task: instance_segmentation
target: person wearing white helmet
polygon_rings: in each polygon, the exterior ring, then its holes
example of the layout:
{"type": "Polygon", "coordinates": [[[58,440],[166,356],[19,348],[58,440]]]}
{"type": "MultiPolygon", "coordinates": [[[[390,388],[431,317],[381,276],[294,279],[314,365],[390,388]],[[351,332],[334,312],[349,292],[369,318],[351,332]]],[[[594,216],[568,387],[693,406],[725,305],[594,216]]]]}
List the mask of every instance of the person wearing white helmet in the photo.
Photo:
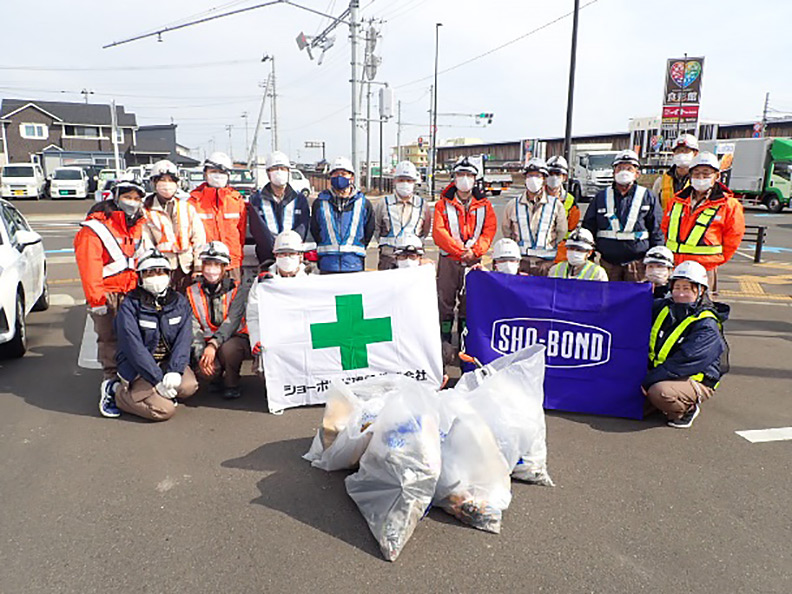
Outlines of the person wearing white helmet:
{"type": "Polygon", "coordinates": [[[656,246],[648,250],[644,258],[646,281],[651,283],[653,288],[653,296],[656,298],[663,298],[669,293],[670,289],[669,279],[674,266],[674,257],[672,252],[665,246],[656,246]]]}
{"type": "Polygon", "coordinates": [[[231,257],[231,262],[228,268],[229,275],[238,281],[242,279],[241,269],[247,226],[247,211],[245,201],[241,194],[228,185],[229,175],[233,165],[232,161],[224,152],[214,152],[204,161],[204,171],[205,181],[191,192],[189,201],[195,207],[204,225],[206,241],[220,241],[228,247],[231,257]]]}
{"type": "Polygon", "coordinates": [[[518,274],[520,265],[521,255],[519,245],[514,240],[507,238],[502,238],[494,243],[492,259],[494,271],[512,275],[518,274]]]}
{"type": "Polygon", "coordinates": [[[311,234],[317,245],[318,268],[321,274],[328,274],[358,272],[365,270],[366,249],[374,234],[375,223],[372,205],[365,195],[356,188],[354,166],[348,158],[338,157],[330,167],[330,189],[321,192],[313,204],[311,218],[311,234]]]}
{"type": "Polygon", "coordinates": [[[687,261],[697,261],[708,271],[712,293],[717,294],[717,268],[728,262],[736,252],[745,233],[745,221],[743,207],[730,190],[720,181],[720,164],[718,158],[710,152],[700,152],[690,166],[691,185],[674,196],[662,220],[662,229],[666,236],[666,245],[675,255],[675,264],[687,261]]]}
{"type": "Polygon", "coordinates": [[[434,265],[433,261],[425,257],[425,251],[422,238],[413,234],[407,234],[398,238],[395,244],[393,255],[394,261],[391,268],[410,268],[422,265],[434,265]]]}
{"type": "Polygon", "coordinates": [[[554,278],[561,278],[607,282],[609,280],[606,271],[600,266],[590,260],[595,248],[595,243],[591,232],[583,228],[573,230],[566,241],[567,246],[565,260],[554,265],[550,270],[548,276],[554,278]]]}
{"type": "Polygon", "coordinates": [[[394,261],[394,251],[399,238],[409,234],[424,239],[431,231],[431,218],[428,202],[416,193],[416,185],[420,180],[420,176],[414,164],[409,161],[402,161],[396,165],[393,179],[394,193],[376,202],[374,207],[375,233],[379,241],[379,255],[378,270],[393,269],[394,261]]]}
{"type": "Polygon", "coordinates": [[[144,245],[157,248],[170,261],[173,272],[171,278],[173,288],[183,294],[195,276],[199,275],[200,261],[198,255],[201,248],[206,242],[204,226],[194,206],[186,200],[182,200],[177,197],[179,177],[178,170],[175,164],[167,160],[161,160],[153,164],[150,177],[154,192],[145,199],[144,210],[146,217],[146,225],[144,229],[144,245]]]}
{"type": "Polygon", "coordinates": [[[723,323],[728,319],[729,309],[725,304],[715,304],[709,299],[707,271],[698,262],[686,261],[676,267],[671,276],[671,297],[655,300],[649,348],[649,370],[642,384],[643,389],[650,403],[666,415],[670,427],[689,428],[700,412],[700,403],[712,396],[723,374],[728,371],[728,347],[723,336],[723,323]]]}
{"type": "Polygon", "coordinates": [[[118,340],[118,381],[109,382],[105,387],[103,397],[106,402],[114,402],[120,410],[151,420],[163,421],[172,417],[177,408],[177,400],[191,397],[198,390],[198,383],[189,366],[192,331],[190,306],[185,297],[170,288],[171,264],[165,256],[155,249],[149,249],[140,256],[136,269],[139,277],[139,286],[131,291],[120,306],[115,323],[118,340]]]}
{"type": "Polygon", "coordinates": [[[612,186],[598,192],[586,210],[582,225],[595,236],[596,249],[601,255],[600,264],[608,274],[609,280],[641,282],[645,274],[643,259],[648,249],[657,245],[663,245],[665,241],[660,225],[662,213],[658,199],[651,191],[637,183],[640,170],[640,160],[635,152],[628,149],[618,153],[613,161],[614,179],[612,186]]]}
{"type": "Polygon", "coordinates": [[[231,260],[230,250],[222,242],[212,241],[201,248],[201,278],[187,289],[187,295],[191,308],[193,324],[192,351],[198,377],[212,382],[212,388],[223,393],[225,399],[235,399],[240,397],[240,373],[242,362],[252,356],[245,317],[245,312],[250,284],[239,282],[226,273],[231,260]]]}
{"type": "Polygon", "coordinates": [[[556,258],[558,246],[567,234],[567,219],[563,200],[546,192],[545,183],[549,172],[545,160],[534,156],[524,168],[526,192],[508,202],[504,212],[501,228],[503,235],[516,241],[520,247],[522,257],[520,265],[520,271],[532,276],[546,276],[556,258]]]}
{"type": "Polygon", "coordinates": [[[267,156],[265,165],[268,181],[261,189],[252,195],[248,207],[248,216],[250,231],[254,239],[257,258],[260,264],[271,262],[274,257],[273,248],[276,236],[286,231],[294,231],[303,242],[308,241],[311,213],[307,197],[297,191],[289,184],[291,167],[289,158],[284,152],[274,151],[267,156]]]}
{"type": "Polygon", "coordinates": [[[573,194],[568,191],[569,168],[567,160],[561,155],[550,156],[547,162],[548,176],[545,184],[547,195],[562,200],[567,220],[567,232],[564,240],[559,243],[555,260],[556,263],[566,260],[566,240],[579,225],[581,217],[581,212],[573,194]]]}
{"type": "Polygon", "coordinates": [[[699,152],[699,144],[697,139],[694,135],[685,133],[679,136],[674,142],[671,148],[673,154],[671,167],[656,179],[652,189],[654,194],[659,198],[662,210],[665,212],[674,195],[690,186],[690,166],[693,160],[699,152]]]}

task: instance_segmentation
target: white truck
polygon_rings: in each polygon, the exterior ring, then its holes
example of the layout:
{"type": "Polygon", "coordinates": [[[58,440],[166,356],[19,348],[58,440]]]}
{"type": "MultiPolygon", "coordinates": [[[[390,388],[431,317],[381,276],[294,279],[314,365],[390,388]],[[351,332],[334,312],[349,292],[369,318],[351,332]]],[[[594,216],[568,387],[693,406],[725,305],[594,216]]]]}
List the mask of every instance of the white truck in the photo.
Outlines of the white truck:
{"type": "Polygon", "coordinates": [[[37,199],[41,198],[45,196],[46,178],[40,165],[35,163],[10,163],[3,166],[0,172],[0,197],[7,199],[30,197],[37,199]]]}
{"type": "Polygon", "coordinates": [[[613,170],[612,163],[618,152],[611,149],[612,144],[608,143],[603,145],[595,144],[572,145],[570,153],[570,174],[569,191],[580,201],[589,201],[600,191],[610,186],[613,182],[613,170]]]}
{"type": "Polygon", "coordinates": [[[497,196],[509,189],[513,182],[512,174],[507,172],[502,173],[498,173],[487,171],[485,154],[468,156],[468,160],[478,168],[479,172],[477,179],[482,186],[482,190],[492,195],[497,196]]]}

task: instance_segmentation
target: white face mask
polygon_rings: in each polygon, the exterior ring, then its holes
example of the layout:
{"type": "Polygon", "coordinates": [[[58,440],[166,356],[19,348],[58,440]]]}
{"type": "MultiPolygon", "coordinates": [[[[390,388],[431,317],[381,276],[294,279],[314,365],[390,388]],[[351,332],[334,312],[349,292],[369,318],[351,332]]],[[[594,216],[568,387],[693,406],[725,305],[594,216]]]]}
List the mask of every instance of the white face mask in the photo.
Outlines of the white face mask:
{"type": "Polygon", "coordinates": [[[570,265],[577,267],[582,265],[586,262],[588,253],[569,249],[567,252],[567,259],[570,265]]]}
{"type": "Polygon", "coordinates": [[[457,189],[462,192],[469,192],[473,189],[474,183],[474,178],[470,176],[464,176],[455,178],[455,184],[457,189]]]}
{"type": "Polygon", "coordinates": [[[289,180],[289,172],[280,170],[269,171],[268,175],[271,183],[276,186],[283,187],[287,185],[289,180]]]}
{"type": "Polygon", "coordinates": [[[402,182],[396,182],[394,186],[395,192],[399,197],[406,198],[411,196],[414,194],[415,182],[402,182]]]}
{"type": "Polygon", "coordinates": [[[156,276],[150,276],[142,279],[141,286],[147,291],[155,296],[159,296],[167,290],[170,282],[170,277],[167,275],[158,275],[156,276]]]}
{"type": "Polygon", "coordinates": [[[710,189],[714,184],[714,178],[695,178],[691,180],[691,184],[697,192],[704,192],[710,189]]]}
{"type": "Polygon", "coordinates": [[[660,268],[654,268],[646,270],[646,277],[648,281],[655,285],[661,286],[667,284],[670,273],[669,269],[665,267],[660,268]]]}
{"type": "Polygon", "coordinates": [[[529,176],[531,177],[526,177],[525,184],[527,190],[532,193],[537,193],[543,188],[544,184],[544,178],[540,176],[529,176]]]}
{"type": "Polygon", "coordinates": [[[128,216],[132,216],[136,214],[140,211],[142,204],[140,201],[122,199],[118,199],[118,204],[119,208],[128,216]]]}
{"type": "Polygon", "coordinates": [[[397,259],[397,268],[412,268],[416,267],[420,265],[420,259],[415,259],[408,258],[404,259],[397,259]]]}
{"type": "Polygon", "coordinates": [[[202,275],[206,281],[210,284],[217,284],[221,280],[223,273],[223,269],[221,265],[217,264],[205,264],[202,269],[202,275]]]}
{"type": "Polygon", "coordinates": [[[561,187],[563,183],[563,179],[562,176],[556,175],[551,175],[547,178],[546,183],[549,188],[554,189],[561,187]]]}
{"type": "Polygon", "coordinates": [[[496,271],[512,275],[517,275],[519,268],[519,261],[503,261],[501,262],[496,262],[495,267],[496,271]]]}
{"type": "Polygon", "coordinates": [[[282,273],[290,274],[297,271],[301,262],[301,259],[299,255],[290,255],[286,256],[276,256],[276,261],[277,267],[282,273]]]}
{"type": "Polygon", "coordinates": [[[616,173],[614,177],[617,184],[628,186],[634,182],[636,178],[636,173],[632,171],[623,170],[616,173]]]}
{"type": "Polygon", "coordinates": [[[215,188],[220,188],[224,187],[228,184],[229,176],[225,173],[221,173],[213,172],[206,175],[208,186],[215,188]]]}
{"type": "Polygon", "coordinates": [[[176,182],[166,181],[158,181],[155,186],[155,191],[157,195],[166,200],[170,200],[176,193],[178,189],[178,186],[176,182]]]}
{"type": "Polygon", "coordinates": [[[678,153],[673,155],[672,161],[675,166],[685,168],[689,168],[694,158],[694,154],[690,152],[683,153],[678,153]]]}

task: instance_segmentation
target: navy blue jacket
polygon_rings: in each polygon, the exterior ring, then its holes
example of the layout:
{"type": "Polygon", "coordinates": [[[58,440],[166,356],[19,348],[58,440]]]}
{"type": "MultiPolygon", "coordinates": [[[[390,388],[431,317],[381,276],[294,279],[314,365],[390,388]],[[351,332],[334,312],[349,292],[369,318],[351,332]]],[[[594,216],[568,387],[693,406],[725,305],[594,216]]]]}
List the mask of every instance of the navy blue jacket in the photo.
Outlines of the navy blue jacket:
{"type": "MultiPolygon", "coordinates": [[[[330,191],[326,190],[321,192],[312,205],[311,234],[321,251],[322,242],[326,239],[325,224],[319,207],[322,202],[326,202],[330,205],[332,217],[339,229],[344,232],[351,221],[355,200],[363,200],[363,210],[358,228],[353,231],[358,239],[355,244],[365,249],[371,241],[375,231],[375,219],[370,201],[360,192],[346,199],[336,198],[330,191]]],[[[318,258],[318,266],[321,273],[356,272],[363,271],[365,267],[365,257],[354,253],[330,254],[320,254],[318,258]]],[[[343,242],[343,237],[338,239],[343,242]]]]}
{"type": "MultiPolygon", "coordinates": [[[[605,214],[605,198],[606,190],[601,190],[589,205],[584,216],[582,226],[590,231],[595,237],[596,249],[608,263],[619,265],[624,264],[637,260],[642,260],[649,248],[659,245],[665,245],[665,238],[661,229],[662,209],[659,200],[648,188],[643,199],[641,210],[633,230],[637,232],[647,231],[649,235],[648,240],[621,240],[597,237],[597,230],[610,230],[610,223],[605,214]]],[[[634,183],[624,198],[613,183],[615,211],[622,225],[626,222],[630,208],[631,202],[630,198],[634,196],[638,184],[634,183]]]]}
{"type": "Polygon", "coordinates": [[[299,234],[303,241],[308,241],[310,228],[311,214],[310,208],[307,198],[302,194],[296,191],[288,184],[283,199],[279,202],[274,199],[271,189],[271,184],[269,183],[252,195],[247,207],[249,229],[255,243],[256,254],[260,264],[274,259],[273,248],[276,235],[268,228],[263,212],[264,201],[270,204],[277,220],[279,232],[283,231],[283,219],[286,206],[296,200],[293,213],[292,230],[299,234]]]}
{"type": "Polygon", "coordinates": [[[118,374],[129,383],[139,377],[153,385],[158,384],[165,373],[174,372],[183,373],[189,363],[192,337],[192,309],[186,297],[170,289],[160,301],[161,309],[157,308],[154,298],[150,293],[139,287],[129,293],[119,308],[114,324],[117,337],[117,352],[118,374]],[[153,354],[160,340],[162,333],[170,354],[160,366],[154,359],[153,354]]]}
{"type": "MultiPolygon", "coordinates": [[[[684,379],[702,372],[705,376],[704,383],[711,387],[720,380],[722,374],[720,359],[726,348],[718,323],[714,318],[704,318],[691,324],[673,348],[663,363],[649,370],[642,385],[647,388],[660,381],[684,379]]],[[[695,315],[708,308],[720,318],[722,324],[728,318],[729,307],[723,303],[714,304],[705,298],[697,305],[674,304],[671,298],[655,300],[653,307],[653,322],[666,304],[672,308],[662,327],[657,349],[662,342],[662,338],[666,336],[680,323],[690,315],[695,315]]]]}

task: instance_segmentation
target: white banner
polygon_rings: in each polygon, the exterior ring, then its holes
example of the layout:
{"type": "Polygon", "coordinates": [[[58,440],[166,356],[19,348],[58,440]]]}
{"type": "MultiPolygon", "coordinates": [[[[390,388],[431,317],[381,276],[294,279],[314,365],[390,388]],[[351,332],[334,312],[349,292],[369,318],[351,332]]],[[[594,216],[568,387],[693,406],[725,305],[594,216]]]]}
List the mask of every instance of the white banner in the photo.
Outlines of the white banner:
{"type": "Polygon", "coordinates": [[[348,383],[385,373],[400,373],[439,388],[443,373],[435,272],[434,266],[424,264],[418,268],[294,278],[274,278],[257,284],[262,352],[269,408],[271,412],[302,405],[323,404],[332,379],[341,378],[348,383]]]}

